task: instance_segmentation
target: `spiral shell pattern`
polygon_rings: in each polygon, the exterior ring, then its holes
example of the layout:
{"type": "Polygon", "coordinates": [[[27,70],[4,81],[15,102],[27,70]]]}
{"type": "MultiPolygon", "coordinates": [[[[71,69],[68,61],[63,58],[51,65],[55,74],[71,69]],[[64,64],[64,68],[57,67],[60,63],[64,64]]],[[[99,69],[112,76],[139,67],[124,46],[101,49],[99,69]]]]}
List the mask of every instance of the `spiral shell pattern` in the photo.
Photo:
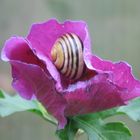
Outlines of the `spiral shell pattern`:
{"type": "Polygon", "coordinates": [[[78,79],[82,76],[84,69],[85,66],[83,58],[83,44],[79,37],[76,35],[72,33],[68,33],[70,34],[65,34],[59,38],[58,38],[54,44],[53,49],[52,47],[51,54],[52,60],[57,69],[64,75],[70,79],[74,79],[74,80],[78,79]]]}

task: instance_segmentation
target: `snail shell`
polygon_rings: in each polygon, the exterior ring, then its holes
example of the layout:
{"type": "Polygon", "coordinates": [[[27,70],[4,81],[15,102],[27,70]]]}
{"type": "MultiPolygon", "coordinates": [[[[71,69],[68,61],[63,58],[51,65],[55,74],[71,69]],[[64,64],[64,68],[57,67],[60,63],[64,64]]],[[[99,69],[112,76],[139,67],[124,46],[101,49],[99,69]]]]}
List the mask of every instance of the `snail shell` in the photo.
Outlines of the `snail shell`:
{"type": "Polygon", "coordinates": [[[78,79],[82,76],[85,66],[83,58],[83,44],[79,37],[76,35],[72,33],[68,33],[70,34],[65,34],[59,38],[58,38],[54,44],[53,49],[52,47],[51,54],[52,60],[57,69],[64,75],[70,79],[74,79],[74,80],[78,79]]]}

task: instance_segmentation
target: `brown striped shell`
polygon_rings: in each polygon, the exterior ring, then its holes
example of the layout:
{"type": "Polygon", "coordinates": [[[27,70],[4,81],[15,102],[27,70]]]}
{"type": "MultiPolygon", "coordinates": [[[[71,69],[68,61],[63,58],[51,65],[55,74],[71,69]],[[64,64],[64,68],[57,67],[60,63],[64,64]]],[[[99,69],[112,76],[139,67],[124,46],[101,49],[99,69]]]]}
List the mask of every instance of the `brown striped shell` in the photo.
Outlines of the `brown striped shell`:
{"type": "Polygon", "coordinates": [[[52,47],[51,54],[52,60],[54,64],[61,73],[70,79],[71,79],[75,80],[80,78],[82,75],[84,70],[85,64],[84,66],[83,53],[83,44],[78,36],[72,33],[68,33],[70,34],[65,34],[59,38],[58,38],[54,44],[53,49],[52,47]]]}

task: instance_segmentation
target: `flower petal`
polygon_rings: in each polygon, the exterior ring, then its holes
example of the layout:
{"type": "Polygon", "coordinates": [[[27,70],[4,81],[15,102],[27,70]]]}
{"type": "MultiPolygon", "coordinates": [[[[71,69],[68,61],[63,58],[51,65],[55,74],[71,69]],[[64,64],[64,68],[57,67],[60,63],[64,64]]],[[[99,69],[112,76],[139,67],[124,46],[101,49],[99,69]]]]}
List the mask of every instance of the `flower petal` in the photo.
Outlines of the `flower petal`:
{"type": "Polygon", "coordinates": [[[28,42],[22,37],[12,37],[8,40],[7,40],[5,44],[3,49],[2,50],[1,56],[4,61],[15,60],[31,64],[35,64],[41,66],[43,69],[44,67],[44,66],[43,62],[36,57],[33,52],[30,48],[29,42],[28,42]]]}
{"type": "Polygon", "coordinates": [[[90,41],[86,23],[82,21],[74,21],[76,22],[70,21],[66,21],[63,23],[58,23],[58,21],[54,19],[52,19],[47,22],[32,25],[32,27],[28,36],[27,37],[27,38],[32,45],[32,49],[36,51],[38,57],[45,62],[48,70],[52,76],[57,82],[57,87],[56,85],[57,90],[62,91],[60,90],[64,89],[65,85],[68,81],[62,77],[58,71],[57,71],[56,67],[52,64],[51,59],[51,54],[50,52],[55,42],[58,38],[64,34],[69,33],[74,33],[79,36],[82,41],[84,45],[84,54],[86,55],[87,52],[91,52],[90,47],[90,41]]]}
{"type": "Polygon", "coordinates": [[[131,66],[127,63],[126,62],[122,62],[112,63],[112,62],[107,60],[103,60],[96,56],[92,55],[90,55],[89,59],[93,69],[98,72],[105,73],[105,72],[108,73],[112,74],[112,77],[110,77],[113,83],[114,83],[119,86],[123,88],[126,88],[130,90],[134,88],[136,85],[140,85],[140,81],[135,79],[133,75],[132,74],[132,70],[131,66]]]}
{"type": "MultiPolygon", "coordinates": [[[[85,22],[81,21],[74,21],[76,22],[70,21],[66,21],[63,23],[59,23],[57,20],[53,19],[52,19],[48,21],[43,23],[37,24],[33,24],[29,34],[27,37],[27,38],[32,44],[32,46],[36,51],[37,52],[45,57],[48,57],[51,61],[51,53],[50,53],[53,46],[56,40],[63,35],[67,33],[74,33],[79,36],[83,43],[85,39],[89,38],[88,32],[87,30],[87,26],[85,22]]],[[[86,43],[88,44],[84,44],[84,46],[90,49],[90,43],[86,43]]],[[[41,57],[40,55],[39,57],[41,57]]]]}
{"type": "Polygon", "coordinates": [[[31,98],[31,95],[35,95],[37,99],[41,102],[48,111],[49,112],[59,121],[59,128],[64,128],[64,127],[67,122],[67,121],[64,115],[64,111],[66,106],[66,102],[65,100],[60,93],[57,93],[55,89],[55,84],[52,78],[45,73],[39,66],[31,64],[27,64],[22,62],[14,61],[10,61],[10,62],[12,66],[13,86],[24,98],[29,99],[31,98]]]}
{"type": "Polygon", "coordinates": [[[112,84],[108,79],[108,74],[99,74],[89,80],[85,82],[80,82],[74,85],[71,85],[67,91],[65,91],[65,99],[66,99],[68,104],[65,112],[66,116],[71,116],[81,114],[85,114],[103,110],[111,108],[117,106],[122,105],[126,104],[125,103],[122,97],[122,93],[124,92],[124,89],[118,87],[112,84]]]}
{"type": "MultiPolygon", "coordinates": [[[[43,62],[38,59],[34,54],[31,49],[30,50],[29,44],[24,38],[20,37],[11,37],[10,39],[6,41],[4,48],[2,50],[1,56],[4,61],[15,61],[23,63],[32,64],[38,65],[39,66],[40,66],[43,70],[44,66],[43,62]]],[[[29,92],[26,92],[26,88],[27,86],[27,91],[29,90],[29,91],[33,90],[32,89],[31,85],[30,88],[27,81],[27,83],[21,80],[19,83],[19,86],[15,88],[17,89],[18,87],[18,90],[22,97],[26,98],[27,99],[31,99],[33,95],[33,92],[29,92]]],[[[14,68],[12,64],[13,73],[13,77],[15,77],[15,75],[19,75],[14,72],[16,71],[15,66],[14,68]]],[[[18,82],[15,82],[12,84],[17,85],[18,85],[18,82]]],[[[24,76],[25,75],[27,74],[23,72],[24,76]]]]}

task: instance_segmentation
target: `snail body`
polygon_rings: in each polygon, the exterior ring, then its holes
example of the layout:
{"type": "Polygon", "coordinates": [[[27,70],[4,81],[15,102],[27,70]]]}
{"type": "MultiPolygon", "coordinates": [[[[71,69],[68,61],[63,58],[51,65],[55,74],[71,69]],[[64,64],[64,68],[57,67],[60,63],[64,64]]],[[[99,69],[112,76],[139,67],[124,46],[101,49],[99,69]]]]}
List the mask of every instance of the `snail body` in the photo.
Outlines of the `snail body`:
{"type": "Polygon", "coordinates": [[[51,54],[52,60],[57,69],[64,75],[70,79],[71,79],[75,80],[80,78],[82,76],[84,69],[85,66],[83,58],[83,44],[78,36],[72,33],[68,33],[70,34],[65,34],[59,38],[58,38],[54,44],[53,49],[52,47],[51,54]]]}

